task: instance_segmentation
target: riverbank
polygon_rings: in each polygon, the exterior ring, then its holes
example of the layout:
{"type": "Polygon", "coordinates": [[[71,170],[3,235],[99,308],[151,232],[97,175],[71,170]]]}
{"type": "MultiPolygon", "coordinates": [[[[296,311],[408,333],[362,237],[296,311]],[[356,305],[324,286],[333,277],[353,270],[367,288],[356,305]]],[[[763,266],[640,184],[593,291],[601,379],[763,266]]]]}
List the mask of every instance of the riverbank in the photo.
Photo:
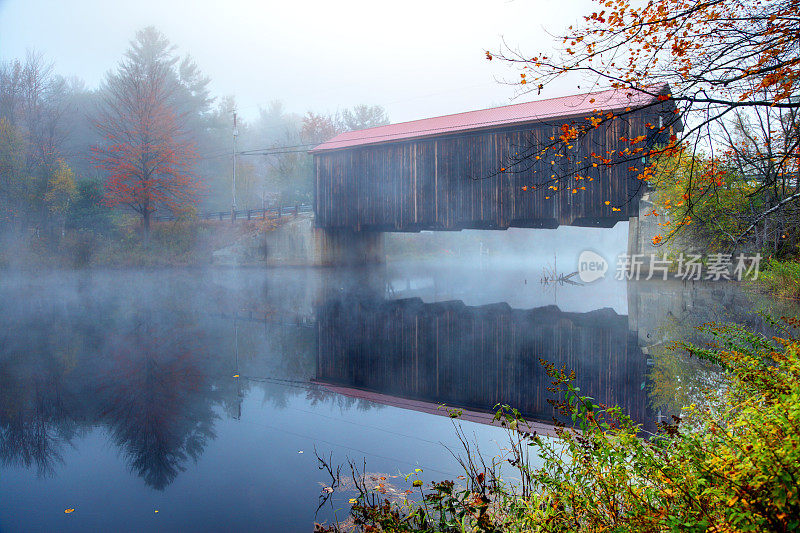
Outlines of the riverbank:
{"type": "Polygon", "coordinates": [[[757,282],[757,287],[762,291],[778,297],[796,300],[800,300],[800,262],[793,260],[781,261],[775,260],[771,260],[766,265],[757,282]]]}
{"type": "MultiPolygon", "coordinates": [[[[784,333],[782,338],[769,338],[738,326],[710,326],[706,328],[718,343],[701,347],[679,341],[674,348],[718,366],[723,380],[708,383],[696,393],[696,400],[649,435],[619,408],[598,404],[574,386],[574,374],[543,361],[553,385],[555,408],[574,421],[574,428],[561,428],[555,441],[530,432],[520,413],[508,406],[498,406],[496,421],[508,430],[507,455],[485,459],[463,439],[461,480],[446,480],[426,485],[414,478],[408,491],[416,494],[396,503],[386,499],[378,486],[373,488],[364,481],[351,505],[351,519],[356,531],[458,532],[463,531],[497,532],[626,531],[788,531],[800,528],[800,496],[797,485],[800,472],[800,342],[794,335],[795,319],[782,319],[777,325],[784,333]],[[538,466],[530,462],[530,456],[543,459],[538,466]],[[513,468],[510,475],[499,467],[513,468]]],[[[337,524],[317,531],[343,531],[337,524]]]]}
{"type": "Polygon", "coordinates": [[[241,220],[236,222],[199,220],[153,222],[149,238],[142,237],[140,225],[136,223],[120,223],[108,231],[68,230],[63,234],[53,235],[30,231],[23,235],[6,236],[0,248],[0,268],[135,268],[208,266],[214,263],[214,252],[249,237],[267,234],[283,224],[287,219],[261,219],[249,221],[241,220]]]}

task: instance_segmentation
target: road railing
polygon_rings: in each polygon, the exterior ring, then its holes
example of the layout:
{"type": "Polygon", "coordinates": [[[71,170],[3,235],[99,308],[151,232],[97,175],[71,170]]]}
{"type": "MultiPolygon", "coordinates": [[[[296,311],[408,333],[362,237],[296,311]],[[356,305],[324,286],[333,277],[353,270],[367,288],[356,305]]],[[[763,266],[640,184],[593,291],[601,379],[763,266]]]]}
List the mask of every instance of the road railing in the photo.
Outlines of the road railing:
{"type": "MultiPolygon", "coordinates": [[[[269,207],[258,209],[247,209],[237,210],[201,212],[196,215],[196,220],[228,220],[232,221],[239,220],[272,219],[281,218],[287,216],[297,216],[302,213],[309,213],[313,211],[313,207],[309,204],[297,204],[293,205],[269,207]]],[[[156,221],[174,221],[180,217],[170,214],[163,214],[152,217],[156,221]]]]}

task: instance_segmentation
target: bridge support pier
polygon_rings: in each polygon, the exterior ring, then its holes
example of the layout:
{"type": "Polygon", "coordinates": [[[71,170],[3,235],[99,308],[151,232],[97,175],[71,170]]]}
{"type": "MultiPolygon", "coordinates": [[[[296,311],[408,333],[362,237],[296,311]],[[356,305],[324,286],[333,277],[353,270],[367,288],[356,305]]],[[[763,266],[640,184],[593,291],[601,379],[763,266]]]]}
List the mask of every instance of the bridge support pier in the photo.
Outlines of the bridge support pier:
{"type": "Polygon", "coordinates": [[[640,224],[639,217],[630,217],[629,220],[627,247],[627,252],[628,256],[636,255],[641,253],[640,232],[640,224]]]}
{"type": "MultiPolygon", "coordinates": [[[[646,193],[638,202],[638,216],[629,218],[628,237],[627,252],[628,256],[640,255],[641,256],[648,256],[651,254],[662,255],[666,250],[660,249],[653,245],[653,238],[657,235],[663,233],[664,229],[658,225],[658,219],[653,216],[646,216],[653,208],[653,204],[649,199],[649,194],[646,193]]],[[[649,265],[649,261],[644,261],[645,265],[649,265]]]]}
{"type": "Polygon", "coordinates": [[[315,254],[314,263],[323,266],[356,265],[380,263],[385,262],[384,241],[384,233],[380,232],[361,231],[357,232],[350,230],[315,228],[314,233],[315,254]]]}

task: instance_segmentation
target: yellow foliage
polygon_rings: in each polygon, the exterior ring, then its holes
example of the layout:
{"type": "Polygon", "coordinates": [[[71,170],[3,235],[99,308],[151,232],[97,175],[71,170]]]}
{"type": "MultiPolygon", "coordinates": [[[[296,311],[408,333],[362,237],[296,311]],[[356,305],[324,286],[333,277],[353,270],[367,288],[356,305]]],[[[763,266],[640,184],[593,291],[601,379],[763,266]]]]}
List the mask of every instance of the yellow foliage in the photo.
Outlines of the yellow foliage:
{"type": "Polygon", "coordinates": [[[45,202],[49,205],[51,212],[64,215],[77,192],[75,176],[72,170],[62,158],[57,161],[57,166],[48,182],[48,187],[44,197],[45,202]]]}

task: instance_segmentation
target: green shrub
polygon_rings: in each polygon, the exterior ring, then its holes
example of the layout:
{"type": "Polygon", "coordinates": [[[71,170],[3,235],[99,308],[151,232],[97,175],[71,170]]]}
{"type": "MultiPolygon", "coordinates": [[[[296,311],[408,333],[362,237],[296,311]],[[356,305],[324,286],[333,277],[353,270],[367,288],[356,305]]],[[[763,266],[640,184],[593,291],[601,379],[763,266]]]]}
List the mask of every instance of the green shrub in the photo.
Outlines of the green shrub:
{"type": "Polygon", "coordinates": [[[60,246],[66,260],[70,263],[72,267],[79,268],[90,266],[93,258],[100,245],[100,240],[95,232],[91,230],[69,231],[62,239],[60,246]]]}
{"type": "Polygon", "coordinates": [[[103,188],[101,184],[89,179],[83,179],[77,182],[76,197],[69,207],[66,225],[68,229],[88,230],[100,234],[107,235],[112,229],[112,210],[103,204],[103,188]]]}
{"type": "Polygon", "coordinates": [[[765,268],[760,274],[758,280],[758,285],[765,291],[784,298],[800,299],[800,262],[790,260],[788,261],[780,261],[772,259],[768,262],[765,268]]]}
{"type": "Polygon", "coordinates": [[[177,221],[154,224],[151,235],[151,246],[155,245],[160,251],[173,255],[180,255],[188,253],[196,248],[199,227],[193,221],[177,221]]]}

